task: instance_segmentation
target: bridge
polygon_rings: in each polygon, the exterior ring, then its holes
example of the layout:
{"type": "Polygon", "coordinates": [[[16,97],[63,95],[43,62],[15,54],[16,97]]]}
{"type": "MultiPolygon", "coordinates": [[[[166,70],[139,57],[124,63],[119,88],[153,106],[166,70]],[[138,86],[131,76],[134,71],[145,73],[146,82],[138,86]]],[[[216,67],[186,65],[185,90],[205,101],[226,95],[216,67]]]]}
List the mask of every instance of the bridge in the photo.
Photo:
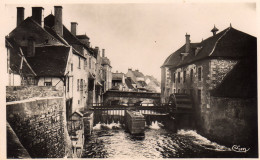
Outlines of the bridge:
{"type": "Polygon", "coordinates": [[[120,91],[108,90],[103,96],[104,105],[105,104],[109,104],[114,103],[112,104],[119,103],[139,103],[137,102],[159,103],[160,101],[160,93],[147,92],[143,92],[125,91],[120,91]]]}
{"type": "MultiPolygon", "coordinates": [[[[160,103],[157,101],[152,102],[154,103],[145,103],[141,102],[131,103],[127,102],[127,103],[120,101],[116,101],[115,103],[111,102],[97,103],[87,104],[91,107],[88,109],[94,111],[94,115],[96,117],[95,115],[103,115],[101,116],[110,115],[115,115],[124,116],[126,110],[133,110],[138,111],[143,114],[146,115],[167,115],[172,114],[170,115],[183,114],[192,114],[193,112],[193,105],[191,99],[189,95],[183,94],[175,94],[176,100],[176,107],[172,109],[172,105],[167,103],[160,103]]],[[[139,96],[140,97],[152,97],[156,99],[158,99],[159,98],[157,93],[141,93],[141,94],[134,92],[119,92],[109,91],[109,96],[111,97],[115,97],[119,96],[124,97],[130,97],[134,95],[135,94],[139,96]]]]}

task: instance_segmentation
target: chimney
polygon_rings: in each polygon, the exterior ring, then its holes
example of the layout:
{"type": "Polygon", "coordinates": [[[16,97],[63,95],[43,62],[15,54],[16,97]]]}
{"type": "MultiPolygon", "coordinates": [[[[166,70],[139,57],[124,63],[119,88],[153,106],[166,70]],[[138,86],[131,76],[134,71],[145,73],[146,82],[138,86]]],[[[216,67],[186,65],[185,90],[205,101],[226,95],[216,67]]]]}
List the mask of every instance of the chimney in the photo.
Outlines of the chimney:
{"type": "Polygon", "coordinates": [[[54,16],[55,16],[54,25],[54,29],[57,34],[61,36],[63,36],[63,30],[62,15],[62,6],[54,6],[54,13],[55,11],[54,16]]]}
{"type": "Polygon", "coordinates": [[[99,47],[96,46],[94,50],[94,51],[98,56],[99,51],[99,47]]]}
{"type": "Polygon", "coordinates": [[[27,52],[27,56],[30,57],[34,57],[35,55],[35,41],[33,37],[29,37],[28,39],[27,52]]]}
{"type": "Polygon", "coordinates": [[[71,22],[71,32],[75,37],[77,34],[77,27],[78,23],[76,22],[71,22]]]}
{"type": "Polygon", "coordinates": [[[190,49],[190,34],[189,36],[186,32],[185,38],[186,36],[186,42],[185,49],[185,53],[189,53],[190,49]]]}
{"type": "Polygon", "coordinates": [[[40,7],[32,7],[32,19],[37,22],[37,23],[43,27],[43,12],[44,8],[40,7]]]}
{"type": "Polygon", "coordinates": [[[22,7],[17,7],[17,27],[24,19],[24,8],[22,7]]]}
{"type": "Polygon", "coordinates": [[[102,57],[105,57],[105,49],[102,49],[102,57]]]}

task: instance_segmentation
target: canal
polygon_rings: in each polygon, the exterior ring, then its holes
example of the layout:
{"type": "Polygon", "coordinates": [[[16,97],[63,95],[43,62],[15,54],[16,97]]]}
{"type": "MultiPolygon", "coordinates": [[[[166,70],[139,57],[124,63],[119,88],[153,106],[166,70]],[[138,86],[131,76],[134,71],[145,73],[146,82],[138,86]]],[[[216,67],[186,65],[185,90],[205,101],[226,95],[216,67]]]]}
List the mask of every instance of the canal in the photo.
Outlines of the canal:
{"type": "Polygon", "coordinates": [[[93,134],[89,137],[86,138],[83,154],[82,158],[215,158],[246,157],[250,157],[249,153],[242,153],[234,152],[231,148],[211,141],[197,133],[190,120],[181,121],[185,123],[178,124],[174,123],[175,129],[167,127],[165,116],[161,115],[145,115],[146,121],[145,132],[145,136],[134,136],[125,131],[124,123],[124,119],[122,115],[112,115],[110,114],[106,115],[95,115],[96,119],[94,123],[93,134]]]}

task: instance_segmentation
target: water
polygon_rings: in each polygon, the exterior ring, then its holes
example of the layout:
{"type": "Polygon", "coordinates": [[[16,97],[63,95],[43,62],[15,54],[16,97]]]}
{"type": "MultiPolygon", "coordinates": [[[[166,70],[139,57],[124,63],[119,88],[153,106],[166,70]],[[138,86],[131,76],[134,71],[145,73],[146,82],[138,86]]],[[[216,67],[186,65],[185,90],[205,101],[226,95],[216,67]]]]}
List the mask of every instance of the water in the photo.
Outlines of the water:
{"type": "Polygon", "coordinates": [[[246,153],[239,153],[235,152],[230,148],[210,141],[206,138],[201,136],[194,130],[188,130],[180,129],[175,132],[170,131],[165,127],[163,123],[157,121],[153,121],[146,125],[145,136],[140,137],[133,136],[126,132],[123,125],[118,122],[117,123],[111,122],[107,124],[105,123],[98,123],[94,126],[94,130],[92,136],[86,138],[85,145],[83,153],[83,158],[207,158],[243,157],[247,157],[249,155],[246,153]]]}

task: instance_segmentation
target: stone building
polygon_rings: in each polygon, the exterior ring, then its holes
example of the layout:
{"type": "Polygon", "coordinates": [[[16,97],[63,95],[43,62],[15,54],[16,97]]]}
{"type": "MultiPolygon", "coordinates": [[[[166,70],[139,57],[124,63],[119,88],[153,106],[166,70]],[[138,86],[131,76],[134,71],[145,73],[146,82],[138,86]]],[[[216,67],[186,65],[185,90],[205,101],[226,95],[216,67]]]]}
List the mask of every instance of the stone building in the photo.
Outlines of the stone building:
{"type": "Polygon", "coordinates": [[[196,121],[198,122],[199,130],[215,139],[223,139],[225,136],[225,140],[231,144],[246,144],[256,139],[250,139],[250,135],[257,133],[257,117],[256,113],[257,109],[257,64],[256,38],[250,35],[235,29],[231,26],[217,34],[218,29],[214,26],[212,30],[212,36],[198,43],[191,43],[190,36],[186,34],[186,43],[180,48],[169,56],[165,61],[161,68],[162,81],[161,82],[161,98],[162,102],[168,102],[168,98],[171,93],[188,94],[192,98],[197,117],[196,121]]]}
{"type": "Polygon", "coordinates": [[[134,82],[136,85],[136,89],[139,91],[147,91],[146,88],[147,85],[145,81],[145,77],[144,74],[137,69],[137,70],[128,69],[128,72],[126,73],[126,77],[130,77],[134,82]]]}
{"type": "Polygon", "coordinates": [[[88,103],[100,103],[102,100],[103,86],[104,80],[103,75],[102,60],[100,56],[100,52],[98,47],[94,48],[90,47],[89,37],[85,35],[77,35],[77,22],[71,22],[71,32],[63,25],[62,6],[54,6],[54,16],[52,13],[43,19],[43,13],[44,9],[41,7],[32,7],[32,16],[24,19],[24,7],[17,7],[17,27],[6,36],[7,60],[8,68],[7,73],[9,76],[9,81],[7,85],[28,85],[49,86],[53,86],[64,91],[66,99],[67,109],[68,115],[77,110],[82,110],[88,107],[88,103]]]}
{"type": "Polygon", "coordinates": [[[111,89],[113,90],[126,91],[128,90],[127,86],[125,82],[125,74],[121,72],[122,73],[118,73],[118,71],[115,72],[117,73],[112,73],[112,87],[111,89]]]}
{"type": "Polygon", "coordinates": [[[103,75],[104,81],[105,79],[103,86],[104,84],[103,89],[104,87],[104,92],[107,91],[112,88],[112,68],[110,60],[109,61],[108,57],[105,56],[105,49],[102,49],[102,58],[101,56],[102,61],[101,66],[102,64],[103,75]]]}

